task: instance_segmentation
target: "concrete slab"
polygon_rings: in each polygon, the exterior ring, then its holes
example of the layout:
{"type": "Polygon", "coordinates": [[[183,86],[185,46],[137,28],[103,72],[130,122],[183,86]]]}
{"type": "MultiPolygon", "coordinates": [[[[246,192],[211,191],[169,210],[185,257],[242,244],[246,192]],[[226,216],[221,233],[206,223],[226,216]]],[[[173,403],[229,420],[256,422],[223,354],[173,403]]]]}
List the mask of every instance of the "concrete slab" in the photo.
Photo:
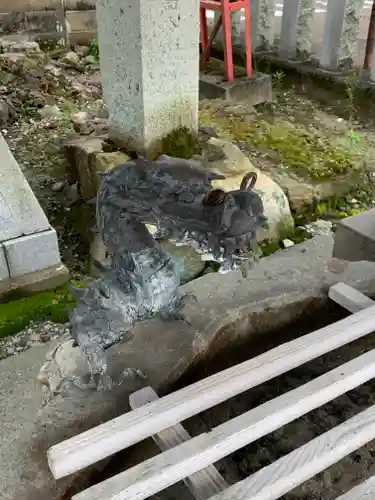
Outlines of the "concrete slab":
{"type": "Polygon", "coordinates": [[[3,241],[7,239],[15,238],[22,235],[22,231],[17,222],[14,215],[11,210],[2,193],[0,191],[0,241],[3,241]]]}
{"type": "Polygon", "coordinates": [[[232,83],[224,82],[222,76],[201,74],[199,81],[200,98],[214,99],[219,98],[226,100],[234,100],[245,101],[252,105],[256,105],[264,102],[268,102],[272,101],[272,76],[258,73],[250,77],[246,77],[236,78],[232,83]]]}
{"type": "Polygon", "coordinates": [[[26,235],[41,231],[48,230],[50,226],[47,218],[39,204],[33,192],[11,152],[6,142],[0,132],[0,193],[3,201],[1,202],[0,209],[2,210],[0,218],[0,241],[4,241],[11,237],[15,237],[22,234],[26,235]],[[13,223],[4,223],[5,217],[9,217],[12,214],[13,223]],[[14,234],[15,227],[20,234],[14,234]]]}
{"type": "Polygon", "coordinates": [[[7,500],[13,498],[14,490],[19,480],[19,458],[17,453],[22,436],[29,437],[32,431],[33,421],[43,402],[43,396],[40,390],[36,388],[36,377],[47,353],[51,348],[51,344],[43,346],[37,346],[22,354],[10,357],[0,362],[1,375],[0,380],[0,419],[1,423],[0,430],[0,499],[7,500]]]}
{"type": "Polygon", "coordinates": [[[49,229],[48,231],[40,232],[10,240],[3,242],[3,244],[11,278],[15,278],[50,267],[59,265],[61,262],[58,245],[57,235],[55,229],[49,229]]]}
{"type": "Polygon", "coordinates": [[[362,213],[346,218],[339,222],[335,233],[333,253],[333,257],[353,262],[362,260],[375,261],[375,208],[362,213]]]}

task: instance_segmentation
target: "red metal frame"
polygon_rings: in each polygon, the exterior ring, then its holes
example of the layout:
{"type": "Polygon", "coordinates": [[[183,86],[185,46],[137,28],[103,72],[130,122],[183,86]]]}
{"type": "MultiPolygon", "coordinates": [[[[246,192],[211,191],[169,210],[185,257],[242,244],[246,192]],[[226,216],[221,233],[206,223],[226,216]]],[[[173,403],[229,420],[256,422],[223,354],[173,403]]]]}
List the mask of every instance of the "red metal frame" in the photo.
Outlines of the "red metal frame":
{"type": "Polygon", "coordinates": [[[246,71],[248,76],[252,75],[251,37],[250,18],[250,4],[249,0],[237,0],[233,1],[227,0],[200,0],[200,21],[201,43],[202,51],[204,60],[208,60],[210,56],[210,50],[215,37],[221,25],[222,26],[224,47],[224,55],[225,77],[226,81],[231,82],[234,78],[233,59],[231,29],[231,12],[242,9],[244,10],[245,22],[246,71]],[[207,21],[206,10],[218,11],[221,15],[209,39],[208,38],[207,21]]]}

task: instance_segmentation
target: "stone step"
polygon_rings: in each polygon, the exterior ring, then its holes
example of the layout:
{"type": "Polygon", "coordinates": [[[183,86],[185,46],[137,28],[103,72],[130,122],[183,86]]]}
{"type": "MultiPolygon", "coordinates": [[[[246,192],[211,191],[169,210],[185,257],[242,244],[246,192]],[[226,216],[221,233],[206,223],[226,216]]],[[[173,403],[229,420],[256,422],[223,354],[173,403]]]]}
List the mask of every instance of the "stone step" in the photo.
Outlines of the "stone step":
{"type": "Polygon", "coordinates": [[[362,260],[375,261],[375,208],[374,208],[360,214],[349,217],[339,222],[335,233],[333,253],[333,257],[336,258],[353,262],[362,260]]]}

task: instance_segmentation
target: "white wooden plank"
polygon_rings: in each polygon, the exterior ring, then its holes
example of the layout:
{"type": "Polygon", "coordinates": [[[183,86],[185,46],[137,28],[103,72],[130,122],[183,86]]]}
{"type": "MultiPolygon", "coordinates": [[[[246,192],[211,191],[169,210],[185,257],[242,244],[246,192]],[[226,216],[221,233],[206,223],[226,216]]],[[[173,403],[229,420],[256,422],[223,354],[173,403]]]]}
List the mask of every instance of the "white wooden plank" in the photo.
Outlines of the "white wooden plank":
{"type": "Polygon", "coordinates": [[[337,348],[358,339],[375,330],[375,305],[373,306],[304,336],[279,346],[245,362],[218,373],[151,403],[139,409],[125,414],[51,447],[47,453],[50,469],[56,479],[71,474],[157,433],[230,398],[337,348]]]}
{"type": "Polygon", "coordinates": [[[142,500],[160,491],[252,442],[350,390],[375,377],[375,349],[335,369],[304,385],[265,403],[215,428],[140,464],[87,490],[76,495],[72,500],[142,500]]]}
{"type": "MultiPolygon", "coordinates": [[[[212,496],[226,489],[229,485],[214,466],[211,465],[203,469],[184,479],[186,485],[197,500],[206,500],[212,496]]],[[[172,427],[152,436],[161,451],[165,451],[192,438],[180,423],[172,427]]],[[[132,409],[138,408],[159,398],[156,392],[150,387],[145,387],[130,395],[129,402],[132,409]]]]}
{"type": "Polygon", "coordinates": [[[374,305],[374,301],[369,298],[360,292],[349,286],[343,283],[338,283],[330,287],[329,292],[329,298],[349,311],[355,313],[371,306],[374,305]]]}
{"type": "Polygon", "coordinates": [[[373,406],[313,440],[253,474],[248,478],[233,485],[224,492],[212,497],[211,500],[275,500],[359,448],[375,438],[375,406],[373,406]]]}
{"type": "Polygon", "coordinates": [[[375,477],[372,477],[367,480],[359,485],[355,487],[345,494],[342,495],[335,500],[373,500],[375,497],[375,477]]]}

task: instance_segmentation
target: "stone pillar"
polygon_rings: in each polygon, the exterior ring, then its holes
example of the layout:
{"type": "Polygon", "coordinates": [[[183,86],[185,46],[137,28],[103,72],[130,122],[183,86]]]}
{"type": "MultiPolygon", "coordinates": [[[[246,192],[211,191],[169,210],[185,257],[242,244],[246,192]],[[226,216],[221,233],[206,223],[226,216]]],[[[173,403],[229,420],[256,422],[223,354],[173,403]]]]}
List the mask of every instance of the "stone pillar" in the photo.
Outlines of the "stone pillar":
{"type": "Polygon", "coordinates": [[[328,0],[327,12],[325,23],[323,41],[321,50],[320,61],[322,66],[330,69],[343,68],[341,67],[350,68],[354,66],[357,48],[361,10],[363,6],[364,0],[328,0]]]}
{"type": "Polygon", "coordinates": [[[111,138],[143,154],[156,152],[160,146],[160,140],[171,131],[180,127],[186,127],[194,132],[197,128],[198,115],[199,61],[199,0],[97,0],[97,19],[102,81],[104,98],[109,108],[111,138]]]}
{"type": "Polygon", "coordinates": [[[275,0],[250,0],[251,28],[252,50],[261,49],[265,49],[267,50],[274,45],[274,28],[275,4],[275,0]]]}
{"type": "Polygon", "coordinates": [[[312,36],[311,25],[315,4],[315,0],[289,0],[284,2],[282,20],[280,42],[280,55],[286,57],[294,57],[297,55],[308,55],[311,51],[311,42],[312,36]]]}
{"type": "Polygon", "coordinates": [[[4,139],[0,133],[0,299],[2,294],[19,289],[38,290],[57,286],[68,280],[68,271],[61,263],[56,232],[50,225],[44,213],[4,139]]]}

